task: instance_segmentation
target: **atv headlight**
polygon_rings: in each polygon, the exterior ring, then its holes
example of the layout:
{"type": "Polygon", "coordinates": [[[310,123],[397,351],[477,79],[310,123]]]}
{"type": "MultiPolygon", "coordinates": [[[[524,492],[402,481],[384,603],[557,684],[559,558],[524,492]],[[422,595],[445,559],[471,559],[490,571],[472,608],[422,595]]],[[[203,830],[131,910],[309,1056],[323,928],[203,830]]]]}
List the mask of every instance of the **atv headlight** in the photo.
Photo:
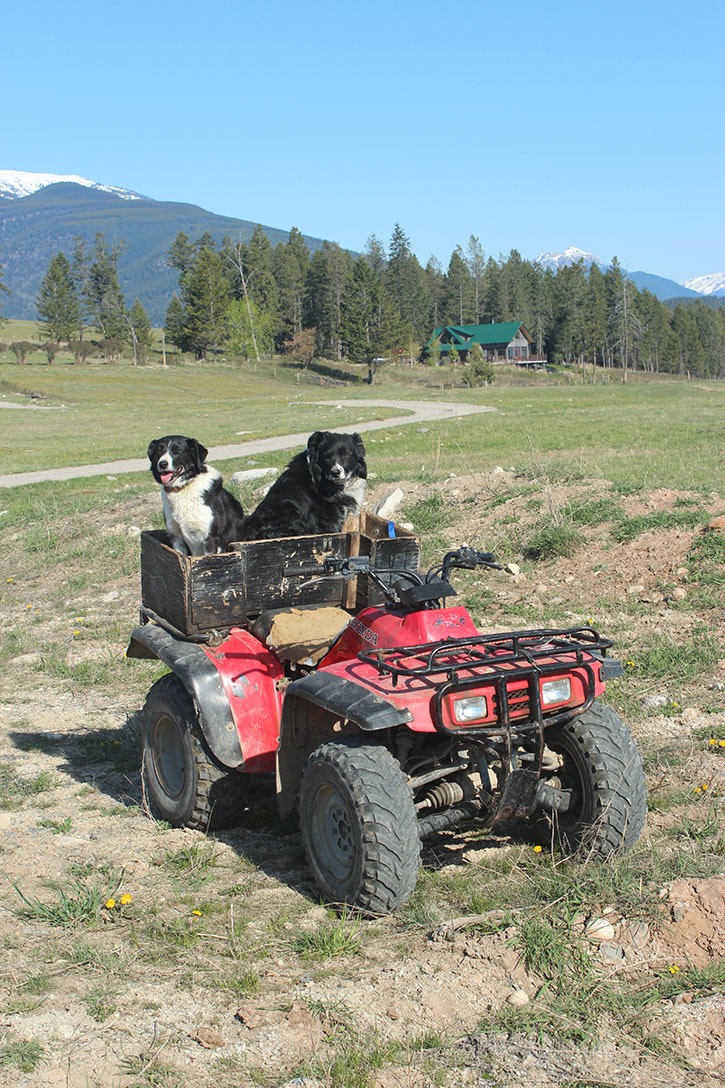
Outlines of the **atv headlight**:
{"type": "Polygon", "coordinates": [[[464,724],[485,719],[488,715],[488,706],[486,697],[482,695],[453,699],[453,716],[456,723],[460,724],[464,724]]]}
{"type": "Polygon", "coordinates": [[[542,682],[541,687],[541,696],[543,705],[548,706],[569,701],[571,697],[571,681],[569,677],[564,677],[542,682]]]}

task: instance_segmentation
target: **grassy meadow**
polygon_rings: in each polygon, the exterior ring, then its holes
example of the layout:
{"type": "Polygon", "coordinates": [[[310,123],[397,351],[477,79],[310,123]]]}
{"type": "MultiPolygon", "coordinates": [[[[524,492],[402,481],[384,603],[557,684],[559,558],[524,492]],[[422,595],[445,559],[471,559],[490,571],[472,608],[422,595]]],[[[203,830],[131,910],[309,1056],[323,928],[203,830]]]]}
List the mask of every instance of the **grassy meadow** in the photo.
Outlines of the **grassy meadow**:
{"type": "MultiPolygon", "coordinates": [[[[279,363],[159,366],[14,364],[0,356],[0,399],[43,409],[0,408],[2,473],[144,456],[149,439],[168,431],[193,434],[208,446],[400,415],[411,400],[434,399],[489,404],[497,411],[470,418],[384,429],[365,436],[372,486],[400,481],[409,494],[403,507],[430,549],[440,549],[463,527],[522,567],[520,584],[503,572],[482,581],[474,571],[456,583],[476,619],[517,627],[595,621],[625,649],[626,676],[611,686],[611,703],[630,725],[643,754],[650,792],[647,831],[631,854],[602,865],[533,846],[525,832],[509,837],[478,828],[441,835],[425,847],[417,891],[396,917],[367,921],[318,903],[294,827],[279,825],[270,811],[247,813],[240,827],[209,838],[149,819],[139,775],[139,714],[146,692],[165,667],[123,657],[138,606],[138,529],[161,526],[160,502],[149,472],[0,488],[0,807],[4,969],[0,967],[0,1085],[61,1083],[126,1088],[274,1088],[293,1083],[335,1088],[459,1088],[464,1084],[505,1088],[526,1083],[526,1062],[543,1088],[625,1088],[635,1065],[640,1088],[673,1084],[696,1088],[717,1047],[725,973],[722,958],[692,959],[690,949],[652,944],[666,917],[662,888],[675,880],[692,886],[722,873],[725,844],[721,807],[725,746],[722,598],[725,555],[722,535],[701,531],[712,513],[725,512],[725,385],[668,380],[584,383],[576,376],[510,375],[511,383],[470,390],[423,367],[386,369],[379,385],[331,386],[279,363]],[[647,935],[646,954],[627,944],[621,962],[605,962],[583,930],[604,915],[622,932],[647,935]],[[503,484],[473,482],[458,494],[455,481],[499,467],[503,484]],[[398,408],[358,408],[346,400],[391,400],[398,408]],[[508,1001],[513,987],[529,991],[523,1006],[508,1001]]],[[[223,475],[255,465],[283,466],[291,451],[219,462],[223,475]]]]}
{"type": "MultiPolygon", "coordinates": [[[[497,413],[370,437],[371,469],[380,479],[415,478],[438,479],[452,472],[483,472],[498,464],[524,472],[534,465],[544,466],[552,478],[603,477],[624,488],[679,487],[703,492],[725,488],[723,470],[725,389],[704,383],[661,380],[594,384],[533,378],[529,384],[494,385],[487,388],[435,387],[428,367],[390,369],[380,385],[329,386],[314,376],[276,363],[158,367],[35,365],[18,366],[0,362],[0,399],[44,406],[42,411],[3,410],[0,441],[4,473],[144,456],[149,439],[163,433],[190,433],[210,446],[399,415],[395,408],[345,408],[345,399],[390,400],[404,408],[406,400],[425,399],[457,400],[494,406],[497,413]]],[[[283,463],[287,454],[267,462],[283,463]]],[[[227,472],[241,466],[227,463],[227,472]]]]}

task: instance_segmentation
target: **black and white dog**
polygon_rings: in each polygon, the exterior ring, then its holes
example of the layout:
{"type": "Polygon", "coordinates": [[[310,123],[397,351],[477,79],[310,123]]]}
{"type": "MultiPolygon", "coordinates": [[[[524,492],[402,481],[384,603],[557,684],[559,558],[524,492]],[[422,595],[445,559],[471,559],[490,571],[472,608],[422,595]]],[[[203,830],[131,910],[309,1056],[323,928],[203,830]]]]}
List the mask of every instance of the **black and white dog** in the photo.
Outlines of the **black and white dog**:
{"type": "Polygon", "coordinates": [[[339,532],[346,519],[359,513],[365,496],[367,470],[364,445],[359,435],[317,431],[309,437],[306,449],[293,458],[251,515],[245,519],[244,540],[339,532]]]}
{"type": "Polygon", "coordinates": [[[151,441],[148,449],[151,471],[156,481],[161,485],[163,509],[167,532],[174,550],[195,556],[225,551],[231,542],[242,539],[244,511],[237,499],[222,487],[222,476],[216,469],[205,464],[208,450],[195,439],[179,435],[168,435],[151,441]]]}

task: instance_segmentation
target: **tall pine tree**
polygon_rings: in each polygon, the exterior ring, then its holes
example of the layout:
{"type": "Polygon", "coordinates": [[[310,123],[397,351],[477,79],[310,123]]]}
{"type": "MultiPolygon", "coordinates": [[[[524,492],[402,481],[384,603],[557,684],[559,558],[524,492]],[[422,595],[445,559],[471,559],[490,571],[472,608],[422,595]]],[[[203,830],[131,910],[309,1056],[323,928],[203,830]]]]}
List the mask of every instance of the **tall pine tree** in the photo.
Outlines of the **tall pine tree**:
{"type": "Polygon", "coordinates": [[[37,310],[42,322],[42,331],[48,341],[59,343],[73,339],[78,332],[81,323],[79,302],[72,280],[70,263],[64,253],[59,252],[51,261],[41,285],[37,299],[37,310]]]}

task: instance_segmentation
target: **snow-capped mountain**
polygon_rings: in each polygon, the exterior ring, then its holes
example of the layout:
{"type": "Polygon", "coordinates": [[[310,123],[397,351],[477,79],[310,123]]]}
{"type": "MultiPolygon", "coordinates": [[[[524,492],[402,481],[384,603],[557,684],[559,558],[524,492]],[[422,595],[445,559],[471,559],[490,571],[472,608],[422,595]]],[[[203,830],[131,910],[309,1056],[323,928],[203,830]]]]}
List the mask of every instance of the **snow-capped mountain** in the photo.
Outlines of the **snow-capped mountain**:
{"type": "Polygon", "coordinates": [[[0,199],[14,199],[27,196],[47,186],[59,183],[70,183],[112,194],[124,200],[135,200],[142,199],[140,194],[119,187],[102,184],[77,175],[64,175],[7,170],[0,170],[0,199]]]}
{"type": "Polygon", "coordinates": [[[575,247],[570,247],[562,252],[556,253],[547,252],[540,254],[534,262],[542,267],[556,272],[561,268],[575,264],[582,260],[585,267],[590,268],[594,263],[605,270],[608,264],[593,254],[581,250],[575,247]]]}
{"type": "Polygon", "coordinates": [[[686,282],[685,286],[692,290],[704,295],[711,295],[721,297],[725,297],[725,272],[720,272],[696,277],[686,282]]]}

